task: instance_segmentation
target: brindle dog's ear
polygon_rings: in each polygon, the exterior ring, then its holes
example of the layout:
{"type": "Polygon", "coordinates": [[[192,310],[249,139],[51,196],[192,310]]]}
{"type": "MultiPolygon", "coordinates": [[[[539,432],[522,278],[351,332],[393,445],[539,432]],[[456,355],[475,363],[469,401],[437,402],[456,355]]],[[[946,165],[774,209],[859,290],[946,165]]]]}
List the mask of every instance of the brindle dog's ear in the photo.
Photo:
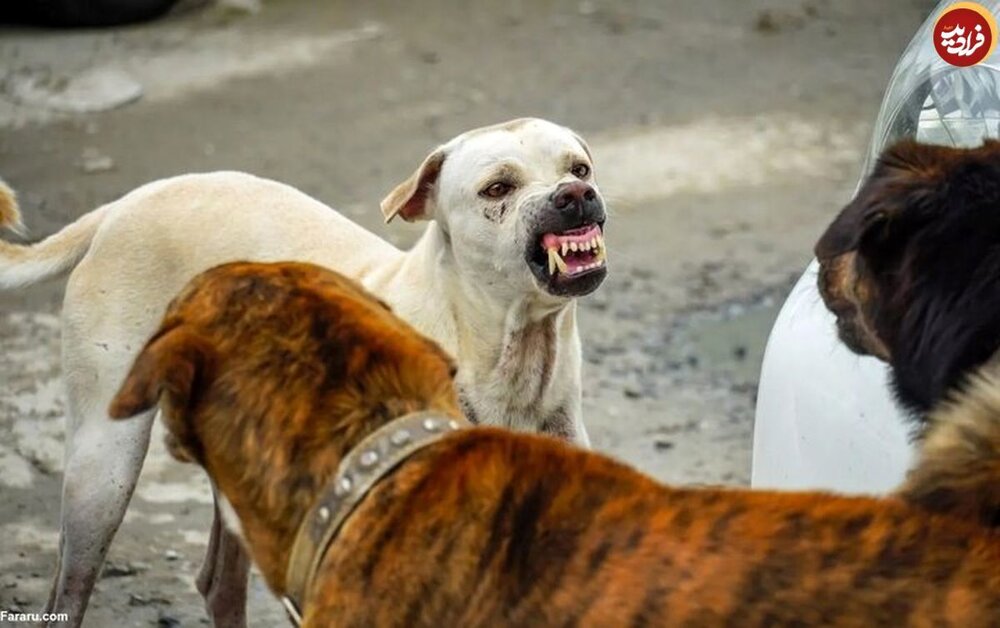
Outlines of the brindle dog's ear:
{"type": "Polygon", "coordinates": [[[387,224],[397,215],[409,222],[421,219],[428,219],[433,215],[434,192],[445,158],[444,148],[438,148],[427,157],[416,171],[406,180],[393,189],[383,200],[380,205],[387,224]]]}
{"type": "Polygon", "coordinates": [[[884,245],[891,239],[905,236],[909,231],[908,226],[922,222],[936,206],[935,201],[946,187],[945,166],[955,154],[955,149],[904,140],[887,149],[881,156],[873,171],[865,181],[854,198],[841,212],[818,241],[815,250],[817,258],[825,260],[871,245],[876,247],[884,245]]]}
{"type": "Polygon", "coordinates": [[[163,329],[147,343],[135,361],[124,382],[109,406],[109,416],[114,419],[125,419],[151,409],[162,399],[164,403],[163,419],[168,429],[168,448],[176,458],[187,461],[197,457],[200,448],[191,429],[189,412],[198,380],[204,377],[212,362],[213,350],[208,342],[182,325],[163,329]]]}

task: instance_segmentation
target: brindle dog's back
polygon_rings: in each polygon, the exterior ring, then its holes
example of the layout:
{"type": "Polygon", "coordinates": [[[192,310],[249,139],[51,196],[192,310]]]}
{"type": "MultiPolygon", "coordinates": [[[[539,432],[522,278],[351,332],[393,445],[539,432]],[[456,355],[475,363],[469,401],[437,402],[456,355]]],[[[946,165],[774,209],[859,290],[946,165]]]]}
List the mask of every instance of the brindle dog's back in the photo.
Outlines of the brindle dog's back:
{"type": "Polygon", "coordinates": [[[327,557],[318,579],[336,596],[317,596],[316,618],[337,618],[338,625],[585,626],[926,625],[981,626],[1000,625],[1000,538],[974,524],[944,516],[932,516],[897,499],[845,498],[819,494],[786,494],[714,489],[670,489],[604,457],[571,449],[549,439],[479,429],[456,436],[418,456],[378,488],[354,516],[327,557]]]}

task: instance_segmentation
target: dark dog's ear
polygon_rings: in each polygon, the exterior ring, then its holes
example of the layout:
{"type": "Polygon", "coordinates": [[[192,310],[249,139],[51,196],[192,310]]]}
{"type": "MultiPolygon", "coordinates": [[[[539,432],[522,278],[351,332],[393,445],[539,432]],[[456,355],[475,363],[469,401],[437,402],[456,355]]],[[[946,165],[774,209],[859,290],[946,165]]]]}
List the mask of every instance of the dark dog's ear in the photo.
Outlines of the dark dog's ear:
{"type": "Polygon", "coordinates": [[[394,188],[383,200],[380,205],[386,222],[390,222],[397,215],[409,222],[421,219],[429,219],[433,213],[433,195],[445,158],[445,154],[443,148],[438,148],[427,157],[416,171],[406,180],[394,188]]]}
{"type": "Polygon", "coordinates": [[[193,438],[188,413],[198,379],[204,376],[212,361],[213,350],[206,340],[181,325],[162,330],[148,342],[138,356],[124,382],[108,408],[109,416],[114,419],[124,419],[154,408],[162,398],[165,405],[163,416],[168,432],[168,447],[175,457],[184,460],[191,460],[199,449],[193,438]]]}
{"type": "Polygon", "coordinates": [[[852,201],[842,210],[817,243],[814,251],[819,259],[830,259],[868,245],[883,245],[890,239],[906,235],[906,225],[924,218],[946,186],[946,164],[955,156],[955,149],[905,140],[892,146],[882,154],[872,173],[867,178],[852,201]]]}

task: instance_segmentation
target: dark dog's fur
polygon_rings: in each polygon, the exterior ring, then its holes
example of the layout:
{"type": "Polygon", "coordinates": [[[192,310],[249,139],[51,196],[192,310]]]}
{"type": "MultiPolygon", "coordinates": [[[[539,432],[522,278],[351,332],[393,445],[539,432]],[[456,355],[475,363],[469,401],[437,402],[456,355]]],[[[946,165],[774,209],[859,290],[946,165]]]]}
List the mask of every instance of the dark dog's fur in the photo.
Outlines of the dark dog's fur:
{"type": "MultiPolygon", "coordinates": [[[[347,521],[325,555],[305,603],[304,626],[557,626],[988,625],[1000,616],[1000,541],[995,532],[972,521],[930,513],[901,499],[665,487],[617,462],[546,437],[481,428],[456,432],[410,457],[376,485],[347,521]]],[[[200,462],[238,515],[244,541],[271,588],[282,594],[290,546],[300,523],[347,450],[364,436],[403,413],[424,410],[457,415],[450,359],[347,279],[305,264],[230,264],[200,275],[169,309],[160,332],[145,346],[110,410],[119,418],[151,408],[161,398],[175,456],[200,462]]],[[[959,473],[942,458],[937,474],[959,473]]],[[[967,447],[961,432],[950,443],[967,447]]]]}
{"type": "Polygon", "coordinates": [[[857,195],[830,226],[815,248],[821,264],[820,290],[829,308],[837,315],[842,339],[854,350],[888,360],[899,401],[922,418],[976,367],[985,363],[1000,347],[1000,143],[992,141],[972,150],[923,145],[907,140],[887,150],[857,195]]]}
{"type": "Polygon", "coordinates": [[[919,420],[915,436],[922,437],[929,426],[934,427],[922,448],[921,459],[901,491],[909,500],[938,512],[947,512],[995,526],[1000,523],[1000,371],[1000,143],[991,141],[976,149],[954,149],[906,141],[887,149],[853,201],[839,215],[819,241],[815,250],[821,265],[819,288],[828,308],[836,314],[841,338],[858,353],[875,355],[889,363],[898,400],[919,420]]]}

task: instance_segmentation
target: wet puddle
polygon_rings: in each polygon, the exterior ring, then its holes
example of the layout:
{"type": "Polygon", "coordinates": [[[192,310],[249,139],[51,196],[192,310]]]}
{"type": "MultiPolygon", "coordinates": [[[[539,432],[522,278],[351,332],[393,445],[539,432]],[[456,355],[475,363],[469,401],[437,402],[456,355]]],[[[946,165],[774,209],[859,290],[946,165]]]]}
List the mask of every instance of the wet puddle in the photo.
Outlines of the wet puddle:
{"type": "Polygon", "coordinates": [[[782,303],[781,298],[767,297],[758,302],[749,304],[731,304],[724,307],[721,312],[701,313],[693,315],[676,330],[674,342],[687,363],[705,370],[722,373],[741,383],[757,384],[767,339],[782,303]]]}

